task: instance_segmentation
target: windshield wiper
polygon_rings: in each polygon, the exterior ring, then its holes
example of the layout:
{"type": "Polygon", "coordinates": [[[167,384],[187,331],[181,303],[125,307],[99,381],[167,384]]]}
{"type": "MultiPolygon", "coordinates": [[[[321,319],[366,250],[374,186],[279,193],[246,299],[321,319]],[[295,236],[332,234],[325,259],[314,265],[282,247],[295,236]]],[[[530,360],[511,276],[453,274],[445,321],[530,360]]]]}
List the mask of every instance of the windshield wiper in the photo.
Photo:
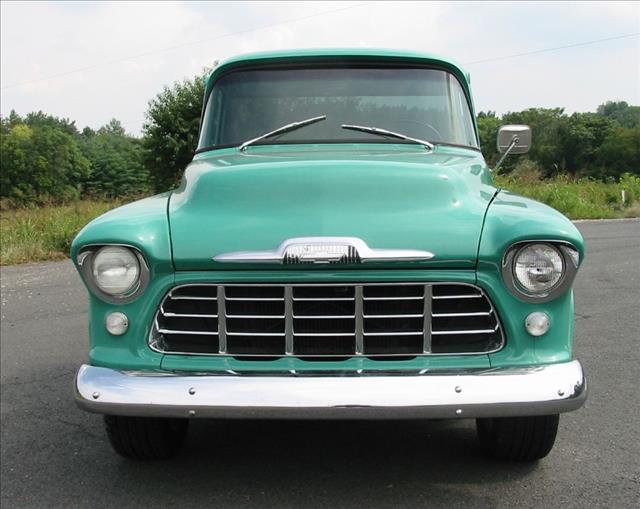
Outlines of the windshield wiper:
{"type": "Polygon", "coordinates": [[[432,150],[436,147],[434,144],[428,141],[415,138],[402,134],[375,127],[367,126],[360,126],[356,125],[342,124],[341,128],[350,130],[359,131],[376,135],[385,136],[413,142],[422,145],[428,150],[432,150]]]}
{"type": "Polygon", "coordinates": [[[314,117],[285,125],[274,130],[244,142],[239,147],[239,151],[245,151],[247,147],[257,142],[271,137],[289,132],[297,129],[327,119],[326,115],[322,115],[320,116],[314,117]]]}

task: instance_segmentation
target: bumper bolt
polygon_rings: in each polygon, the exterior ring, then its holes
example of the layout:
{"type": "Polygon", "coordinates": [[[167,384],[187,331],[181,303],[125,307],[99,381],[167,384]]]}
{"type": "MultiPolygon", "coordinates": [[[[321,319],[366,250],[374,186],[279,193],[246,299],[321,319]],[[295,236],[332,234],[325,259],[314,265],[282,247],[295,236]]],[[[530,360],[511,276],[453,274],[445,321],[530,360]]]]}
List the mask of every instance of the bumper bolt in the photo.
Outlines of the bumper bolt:
{"type": "Polygon", "coordinates": [[[460,386],[456,386],[455,388],[455,392],[457,393],[461,393],[462,391],[462,387],[460,386]]]}
{"type": "Polygon", "coordinates": [[[560,396],[564,396],[565,395],[565,391],[563,389],[559,389],[558,391],[558,395],[560,396]]]}
{"type": "Polygon", "coordinates": [[[462,409],[458,409],[455,411],[456,415],[462,415],[463,412],[462,409]]]}
{"type": "Polygon", "coordinates": [[[194,387],[192,387],[188,389],[188,393],[191,395],[193,395],[197,392],[196,391],[194,387]]]}
{"type": "Polygon", "coordinates": [[[92,395],[93,399],[98,399],[100,395],[100,393],[96,391],[92,395]]]}

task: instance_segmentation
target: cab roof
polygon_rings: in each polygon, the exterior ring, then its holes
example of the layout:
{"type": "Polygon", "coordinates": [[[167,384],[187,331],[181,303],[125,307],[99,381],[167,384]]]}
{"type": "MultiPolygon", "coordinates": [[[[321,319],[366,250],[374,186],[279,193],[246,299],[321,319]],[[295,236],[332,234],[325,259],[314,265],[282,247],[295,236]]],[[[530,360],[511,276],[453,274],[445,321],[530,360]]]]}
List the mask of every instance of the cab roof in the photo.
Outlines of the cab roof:
{"type": "Polygon", "coordinates": [[[470,96],[470,76],[462,67],[453,60],[433,54],[393,49],[355,48],[328,48],[324,49],[307,49],[283,50],[245,54],[232,57],[220,63],[212,72],[208,78],[205,94],[205,100],[218,76],[229,70],[239,67],[250,67],[262,64],[276,63],[281,64],[308,62],[312,63],[331,62],[349,60],[389,62],[414,64],[419,63],[436,65],[446,68],[456,75],[470,96]]]}

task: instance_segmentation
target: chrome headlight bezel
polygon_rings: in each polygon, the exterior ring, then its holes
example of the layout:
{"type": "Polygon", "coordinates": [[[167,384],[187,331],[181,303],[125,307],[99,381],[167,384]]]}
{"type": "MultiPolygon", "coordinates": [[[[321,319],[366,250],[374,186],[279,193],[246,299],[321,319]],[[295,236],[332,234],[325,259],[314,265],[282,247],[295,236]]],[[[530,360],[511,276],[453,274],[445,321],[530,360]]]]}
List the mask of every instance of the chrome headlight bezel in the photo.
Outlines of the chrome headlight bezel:
{"type": "Polygon", "coordinates": [[[516,297],[527,302],[545,302],[553,300],[568,290],[573,282],[579,265],[579,252],[576,247],[567,241],[544,240],[526,240],[512,244],[506,251],[502,261],[501,269],[504,283],[516,297]],[[515,273],[515,267],[516,259],[523,249],[534,244],[541,244],[552,248],[560,255],[563,265],[563,272],[558,281],[550,288],[540,292],[534,292],[524,287],[519,281],[515,273]]]}
{"type": "Polygon", "coordinates": [[[130,245],[110,243],[109,244],[89,245],[82,247],[77,256],[77,262],[82,276],[90,291],[103,300],[110,303],[119,304],[125,304],[134,301],[144,292],[148,285],[150,278],[150,270],[145,258],[141,252],[136,248],[130,245]],[[93,272],[94,260],[99,251],[107,247],[119,247],[127,249],[135,256],[139,266],[139,272],[137,280],[125,293],[119,294],[111,294],[103,290],[97,283],[93,272]]]}

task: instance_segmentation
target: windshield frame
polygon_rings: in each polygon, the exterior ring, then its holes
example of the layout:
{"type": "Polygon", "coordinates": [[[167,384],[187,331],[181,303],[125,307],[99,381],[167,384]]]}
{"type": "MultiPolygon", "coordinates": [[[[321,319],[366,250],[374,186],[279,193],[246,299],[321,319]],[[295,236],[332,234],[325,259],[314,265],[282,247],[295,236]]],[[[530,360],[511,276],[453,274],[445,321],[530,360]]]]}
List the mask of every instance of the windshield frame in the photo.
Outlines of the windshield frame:
{"type": "MultiPolygon", "coordinates": [[[[343,59],[325,59],[318,62],[311,60],[284,63],[280,62],[249,62],[224,69],[216,75],[215,80],[206,87],[200,119],[198,138],[199,144],[209,101],[217,82],[231,73],[242,71],[265,70],[275,71],[279,70],[330,69],[351,69],[355,68],[374,69],[416,69],[439,70],[447,73],[457,81],[465,97],[472,127],[474,131],[477,146],[444,142],[431,142],[436,145],[464,148],[481,152],[479,135],[472,101],[468,87],[450,67],[436,63],[408,61],[399,61],[387,62],[378,60],[364,59],[343,59]]],[[[256,147],[260,146],[287,145],[373,144],[392,144],[415,145],[415,143],[399,139],[386,141],[382,139],[364,138],[362,139],[352,139],[284,140],[262,140],[252,145],[256,147]]],[[[238,147],[241,144],[221,144],[200,147],[196,149],[195,154],[216,150],[238,147]]]]}

